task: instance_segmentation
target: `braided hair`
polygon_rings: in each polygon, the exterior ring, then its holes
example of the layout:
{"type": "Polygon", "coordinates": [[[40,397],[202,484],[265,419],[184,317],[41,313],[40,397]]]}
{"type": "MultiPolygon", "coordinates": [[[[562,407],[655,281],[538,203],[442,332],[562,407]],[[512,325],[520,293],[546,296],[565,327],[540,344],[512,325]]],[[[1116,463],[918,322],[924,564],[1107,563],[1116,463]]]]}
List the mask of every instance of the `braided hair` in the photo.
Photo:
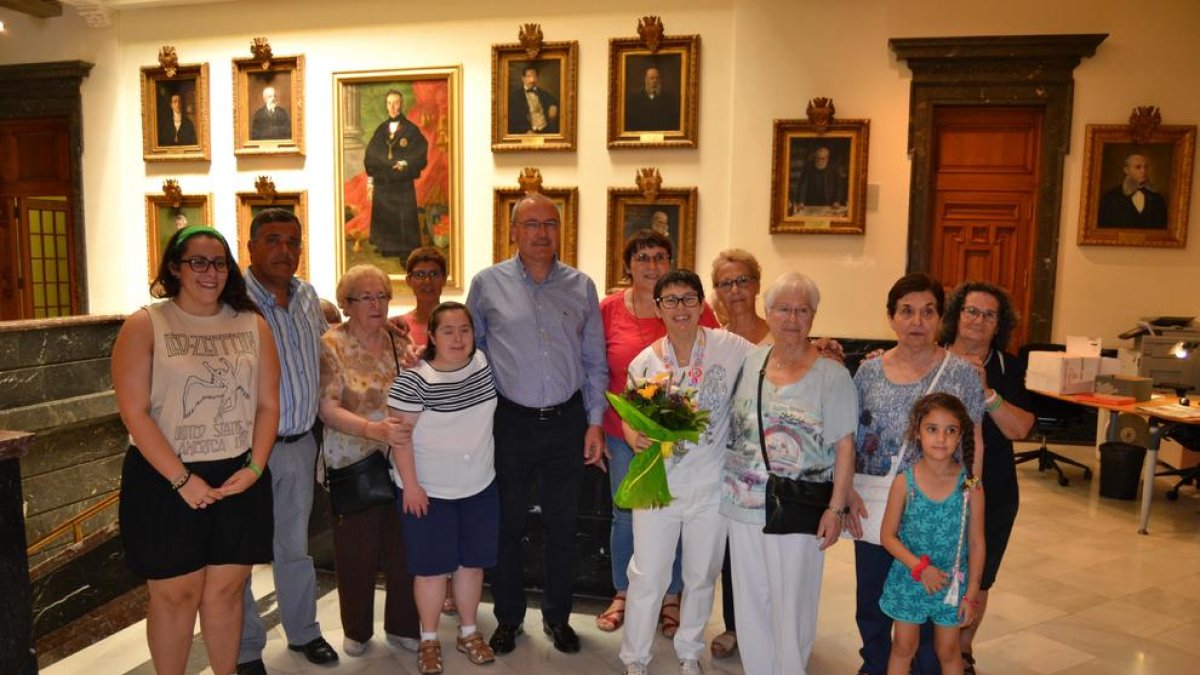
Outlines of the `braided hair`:
{"type": "Polygon", "coordinates": [[[941,391],[924,396],[915,403],[910,413],[907,436],[910,441],[919,443],[920,425],[923,419],[934,410],[943,410],[956,418],[960,427],[960,442],[962,462],[967,474],[963,489],[967,490],[976,483],[972,468],[975,454],[974,423],[964,405],[956,396],[941,391]]]}

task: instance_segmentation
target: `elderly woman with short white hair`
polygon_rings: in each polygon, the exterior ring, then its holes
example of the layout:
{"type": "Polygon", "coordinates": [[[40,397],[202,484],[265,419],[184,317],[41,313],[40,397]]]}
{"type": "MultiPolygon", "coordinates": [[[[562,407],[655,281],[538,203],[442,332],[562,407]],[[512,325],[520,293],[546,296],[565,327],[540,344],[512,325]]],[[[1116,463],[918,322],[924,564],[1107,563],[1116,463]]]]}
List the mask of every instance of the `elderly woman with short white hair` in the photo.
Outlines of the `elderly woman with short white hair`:
{"type": "MultiPolygon", "coordinates": [[[[355,265],[342,276],[336,290],[336,298],[348,321],[331,328],[322,338],[320,417],[325,424],[322,457],[329,470],[343,469],[382,453],[383,458],[403,436],[401,421],[388,416],[387,393],[399,371],[409,340],[397,337],[386,327],[392,284],[386,273],[372,265],[355,265]]],[[[384,630],[389,640],[415,651],[418,645],[419,629],[411,576],[408,572],[399,516],[394,499],[335,517],[332,527],[340,611],[345,637],[342,650],[350,656],[364,655],[374,631],[375,578],[378,571],[384,571],[387,589],[384,614],[384,630]]],[[[335,501],[335,513],[341,509],[335,501]]]]}
{"type": "Polygon", "coordinates": [[[759,345],[746,356],[732,404],[731,438],[725,454],[720,512],[729,520],[729,535],[740,652],[746,673],[803,674],[815,637],[825,550],[838,541],[854,474],[854,434],[857,417],[857,395],[848,371],[839,362],[822,357],[808,338],[821,296],[815,283],[805,275],[793,272],[782,275],[765,292],[766,319],[773,345],[759,345]],[[832,497],[814,534],[765,534],[765,488],[768,472],[785,478],[832,484],[832,497]]]}

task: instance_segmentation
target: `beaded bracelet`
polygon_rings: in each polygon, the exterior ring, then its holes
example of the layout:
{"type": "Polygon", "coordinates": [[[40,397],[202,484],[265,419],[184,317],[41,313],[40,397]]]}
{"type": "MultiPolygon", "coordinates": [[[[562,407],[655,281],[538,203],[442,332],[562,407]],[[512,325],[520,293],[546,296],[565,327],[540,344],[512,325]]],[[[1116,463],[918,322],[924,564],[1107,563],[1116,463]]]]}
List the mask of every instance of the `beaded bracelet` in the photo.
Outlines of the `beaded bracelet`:
{"type": "Polygon", "coordinates": [[[183,473],[170,484],[173,491],[178,491],[186,484],[192,475],[190,470],[185,466],[183,473]]]}
{"type": "Polygon", "coordinates": [[[912,578],[916,581],[920,582],[923,571],[930,565],[931,561],[928,555],[921,555],[917,564],[912,569],[912,578]]]}

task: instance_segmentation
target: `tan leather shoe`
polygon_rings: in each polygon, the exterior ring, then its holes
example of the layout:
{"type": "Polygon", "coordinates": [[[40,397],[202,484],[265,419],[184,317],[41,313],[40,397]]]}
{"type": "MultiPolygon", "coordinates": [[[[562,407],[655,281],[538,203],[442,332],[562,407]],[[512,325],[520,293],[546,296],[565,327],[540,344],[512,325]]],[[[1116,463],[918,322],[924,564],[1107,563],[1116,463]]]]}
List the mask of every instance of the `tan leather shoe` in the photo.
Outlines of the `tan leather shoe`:
{"type": "Polygon", "coordinates": [[[472,664],[481,665],[493,662],[495,658],[494,652],[484,639],[480,633],[476,631],[465,637],[459,637],[457,640],[457,651],[464,653],[472,664]]]}

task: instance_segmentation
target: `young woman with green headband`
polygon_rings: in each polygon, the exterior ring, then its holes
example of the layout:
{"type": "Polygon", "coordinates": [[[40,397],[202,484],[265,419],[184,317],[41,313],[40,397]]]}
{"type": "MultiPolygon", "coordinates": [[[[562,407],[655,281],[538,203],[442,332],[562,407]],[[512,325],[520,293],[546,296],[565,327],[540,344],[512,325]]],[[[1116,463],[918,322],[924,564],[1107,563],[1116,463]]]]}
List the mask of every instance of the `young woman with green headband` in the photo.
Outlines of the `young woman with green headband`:
{"type": "Polygon", "coordinates": [[[193,226],[177,231],[167,243],[151,293],[160,300],[129,315],[112,349],[112,372],[119,412],[133,442],[123,464],[119,525],[128,565],[133,572],[147,579],[149,598],[147,636],[156,673],[184,673],[198,613],[210,665],[215,673],[234,673],[241,627],[242,602],[243,588],[253,564],[271,561],[273,519],[270,480],[262,480],[278,422],[279,365],[271,332],[247,295],[245,284],[226,240],[211,227],[193,226]]]}

